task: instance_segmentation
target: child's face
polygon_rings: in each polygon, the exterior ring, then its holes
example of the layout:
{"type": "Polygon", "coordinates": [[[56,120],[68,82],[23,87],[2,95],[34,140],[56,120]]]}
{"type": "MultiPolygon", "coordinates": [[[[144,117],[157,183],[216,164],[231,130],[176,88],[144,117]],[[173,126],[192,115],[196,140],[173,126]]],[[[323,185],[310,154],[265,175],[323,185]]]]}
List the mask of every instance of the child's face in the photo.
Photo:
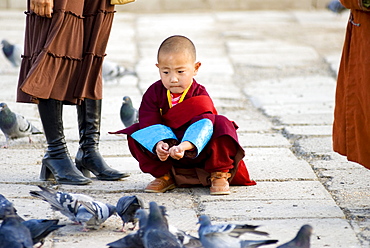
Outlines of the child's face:
{"type": "Polygon", "coordinates": [[[195,75],[196,75],[201,64],[200,62],[194,62],[189,55],[185,52],[186,53],[167,53],[159,54],[158,62],[156,65],[159,69],[161,79],[163,84],[165,88],[169,90],[173,93],[183,93],[186,88],[191,84],[195,75]]]}

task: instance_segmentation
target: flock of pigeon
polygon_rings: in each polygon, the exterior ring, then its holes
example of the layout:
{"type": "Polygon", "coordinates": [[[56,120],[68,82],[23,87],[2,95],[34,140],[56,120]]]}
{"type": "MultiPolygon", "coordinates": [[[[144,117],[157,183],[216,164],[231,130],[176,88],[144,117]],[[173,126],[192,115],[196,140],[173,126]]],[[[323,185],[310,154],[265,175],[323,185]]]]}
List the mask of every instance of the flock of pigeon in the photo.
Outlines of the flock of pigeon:
{"type": "MultiPolygon", "coordinates": [[[[82,231],[97,230],[113,214],[119,215],[123,223],[121,231],[126,232],[126,225],[131,222],[134,226],[129,228],[130,232],[122,238],[108,244],[109,248],[199,248],[253,248],[278,243],[277,239],[253,240],[240,239],[240,236],[246,233],[268,236],[266,232],[257,230],[258,226],[246,224],[212,224],[208,216],[202,214],[199,218],[198,237],[193,236],[168,224],[165,206],[160,206],[155,202],[149,202],[149,213],[145,210],[143,201],[135,195],[121,197],[115,206],[110,204],[96,201],[88,195],[63,192],[40,186],[41,191],[30,191],[30,195],[41,199],[49,203],[52,209],[59,212],[69,218],[72,222],[82,225],[82,231]]],[[[25,220],[19,216],[12,203],[0,194],[0,220],[2,220],[0,228],[0,248],[30,248],[38,244],[40,248],[44,243],[47,236],[54,231],[64,227],[66,225],[60,225],[58,219],[35,219],[25,220]]],[[[0,127],[6,138],[6,144],[1,147],[5,148],[9,147],[9,140],[28,136],[31,143],[31,134],[43,134],[25,118],[21,115],[11,111],[6,103],[0,103],[0,127]]],[[[104,81],[118,80],[125,75],[138,75],[134,72],[106,59],[103,64],[102,73],[104,81]]],[[[138,111],[134,108],[130,96],[124,96],[120,111],[120,118],[125,127],[138,122],[138,111]]],[[[303,225],[294,239],[277,248],[310,248],[311,225],[303,225]]],[[[1,43],[4,54],[14,67],[19,67],[21,62],[21,54],[22,50],[20,46],[11,44],[4,39],[1,43]]]]}
{"type": "MultiPolygon", "coordinates": [[[[199,224],[198,237],[191,235],[168,224],[166,206],[160,206],[155,202],[149,202],[149,213],[145,210],[143,201],[135,195],[121,197],[115,206],[110,204],[97,201],[88,195],[63,192],[41,186],[39,191],[31,190],[30,195],[41,199],[49,203],[52,209],[59,212],[69,218],[73,223],[83,225],[82,231],[97,230],[112,214],[117,214],[123,222],[122,231],[127,233],[126,224],[133,223],[129,233],[122,238],[107,244],[109,248],[231,248],[253,248],[278,243],[277,239],[251,240],[240,239],[241,235],[248,233],[267,236],[267,232],[256,230],[260,226],[245,224],[213,224],[207,215],[201,215],[197,224],[199,224]]],[[[47,236],[54,231],[66,226],[58,224],[59,219],[35,219],[25,220],[17,214],[17,210],[10,201],[0,194],[0,218],[2,222],[0,228],[0,248],[30,248],[38,244],[42,247],[47,236]]],[[[294,239],[277,247],[280,248],[310,248],[311,225],[303,225],[294,239]]]]}

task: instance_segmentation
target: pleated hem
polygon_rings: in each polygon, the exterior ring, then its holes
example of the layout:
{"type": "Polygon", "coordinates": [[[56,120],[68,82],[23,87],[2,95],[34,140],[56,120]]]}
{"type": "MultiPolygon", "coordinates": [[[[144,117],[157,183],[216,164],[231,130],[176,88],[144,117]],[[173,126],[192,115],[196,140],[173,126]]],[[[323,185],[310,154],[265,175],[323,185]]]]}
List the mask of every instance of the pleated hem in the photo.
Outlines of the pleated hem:
{"type": "Polygon", "coordinates": [[[38,98],[47,99],[51,98],[72,104],[80,104],[83,99],[87,98],[97,100],[102,98],[102,86],[101,69],[110,32],[113,19],[114,9],[110,10],[105,10],[99,9],[95,11],[91,10],[82,16],[72,11],[60,9],[54,10],[53,18],[42,18],[30,12],[26,12],[26,23],[25,48],[19,77],[17,98],[17,102],[38,103],[38,98]]]}

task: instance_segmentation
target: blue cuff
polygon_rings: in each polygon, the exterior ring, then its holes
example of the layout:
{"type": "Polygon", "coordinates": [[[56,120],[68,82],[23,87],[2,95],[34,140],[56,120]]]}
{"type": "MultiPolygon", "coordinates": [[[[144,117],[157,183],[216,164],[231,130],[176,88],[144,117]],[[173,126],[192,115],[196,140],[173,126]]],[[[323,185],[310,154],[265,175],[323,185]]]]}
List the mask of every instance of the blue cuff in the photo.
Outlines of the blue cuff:
{"type": "Polygon", "coordinates": [[[187,141],[192,143],[197,149],[197,157],[199,154],[203,149],[209,141],[211,139],[213,132],[213,125],[212,121],[206,118],[198,121],[190,125],[186,131],[181,142],[187,141]]]}
{"type": "Polygon", "coordinates": [[[173,139],[177,140],[177,138],[171,129],[171,128],[161,124],[156,124],[139,130],[131,134],[131,137],[134,139],[148,150],[153,153],[154,153],[154,149],[157,143],[162,140],[169,139],[173,139]]]}

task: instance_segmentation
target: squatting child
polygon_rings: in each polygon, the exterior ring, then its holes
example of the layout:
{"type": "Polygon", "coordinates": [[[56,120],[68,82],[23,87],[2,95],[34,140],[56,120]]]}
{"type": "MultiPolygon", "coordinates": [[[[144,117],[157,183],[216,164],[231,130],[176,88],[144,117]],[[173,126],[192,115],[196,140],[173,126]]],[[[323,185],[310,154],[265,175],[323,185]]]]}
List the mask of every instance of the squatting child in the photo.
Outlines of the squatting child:
{"type": "Polygon", "coordinates": [[[133,156],[139,163],[140,169],[145,173],[150,173],[155,179],[147,185],[144,192],[164,192],[177,186],[186,187],[193,185],[210,186],[210,194],[215,195],[230,194],[229,185],[256,185],[255,181],[250,180],[248,171],[243,161],[244,151],[239,144],[236,131],[237,127],[235,123],[229,120],[224,116],[218,115],[213,103],[204,86],[197,83],[193,77],[197,75],[201,63],[196,61],[196,49],[191,40],[183,36],[175,35],[164,40],[158,50],[156,67],[158,67],[161,80],[152,84],[144,94],[139,110],[139,122],[127,128],[117,132],[127,134],[129,148],[133,156]]]}

